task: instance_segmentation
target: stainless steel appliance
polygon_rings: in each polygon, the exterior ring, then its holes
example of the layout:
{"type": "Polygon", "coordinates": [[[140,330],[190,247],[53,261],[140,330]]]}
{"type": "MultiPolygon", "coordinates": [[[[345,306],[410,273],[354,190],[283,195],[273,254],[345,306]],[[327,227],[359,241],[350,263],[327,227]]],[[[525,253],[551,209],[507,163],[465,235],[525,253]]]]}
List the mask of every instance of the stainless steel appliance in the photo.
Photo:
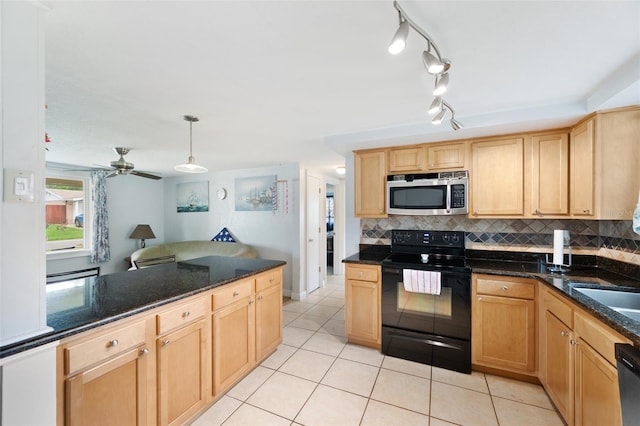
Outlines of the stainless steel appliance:
{"type": "Polygon", "coordinates": [[[626,426],[633,425],[638,425],[640,421],[640,351],[632,346],[627,344],[616,343],[615,348],[621,404],[623,424],[626,426]]]}
{"type": "Polygon", "coordinates": [[[468,171],[456,171],[454,172],[447,172],[419,174],[391,175],[387,177],[387,214],[415,215],[445,215],[468,214],[468,171]]]}
{"type": "Polygon", "coordinates": [[[466,373],[471,373],[471,271],[465,262],[464,232],[445,231],[392,230],[391,253],[382,263],[382,352],[388,355],[466,373]],[[405,278],[413,274],[424,277],[439,277],[438,291],[421,291],[407,285],[405,278]]]}

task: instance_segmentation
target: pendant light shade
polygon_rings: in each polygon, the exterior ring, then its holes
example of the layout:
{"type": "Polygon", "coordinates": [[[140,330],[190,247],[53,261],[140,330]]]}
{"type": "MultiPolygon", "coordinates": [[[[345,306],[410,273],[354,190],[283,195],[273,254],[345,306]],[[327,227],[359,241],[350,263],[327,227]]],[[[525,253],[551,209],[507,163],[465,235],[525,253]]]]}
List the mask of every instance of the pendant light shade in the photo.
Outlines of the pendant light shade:
{"type": "Polygon", "coordinates": [[[409,30],[409,23],[405,20],[401,20],[401,22],[398,29],[395,34],[388,48],[389,53],[393,54],[397,54],[404,50],[409,30]]]}
{"type": "Polygon", "coordinates": [[[189,115],[186,115],[183,117],[185,121],[189,121],[190,149],[189,157],[187,162],[179,165],[173,166],[176,171],[187,173],[204,173],[208,172],[208,169],[195,163],[195,159],[192,154],[192,123],[200,120],[197,117],[189,115]]]}

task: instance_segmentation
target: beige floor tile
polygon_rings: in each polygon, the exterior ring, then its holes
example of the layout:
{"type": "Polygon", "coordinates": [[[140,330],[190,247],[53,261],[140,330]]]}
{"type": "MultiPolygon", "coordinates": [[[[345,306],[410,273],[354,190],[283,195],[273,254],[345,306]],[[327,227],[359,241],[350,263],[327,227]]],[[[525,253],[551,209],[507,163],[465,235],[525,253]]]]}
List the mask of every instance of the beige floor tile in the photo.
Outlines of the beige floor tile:
{"type": "Polygon", "coordinates": [[[330,334],[320,333],[315,333],[301,348],[304,349],[329,355],[334,356],[338,356],[345,346],[347,342],[347,338],[330,334]]]}
{"type": "Polygon", "coordinates": [[[356,362],[343,359],[337,359],[333,364],[320,383],[363,396],[369,397],[371,393],[378,374],[379,368],[372,366],[356,362]]]}
{"type": "Polygon", "coordinates": [[[345,322],[342,318],[338,320],[330,319],[322,325],[318,331],[319,332],[331,334],[338,336],[346,337],[345,326],[345,322]]]}
{"type": "Polygon", "coordinates": [[[562,426],[563,422],[559,416],[554,410],[542,408],[531,405],[497,397],[493,397],[493,401],[500,426],[562,426]]]}
{"type": "Polygon", "coordinates": [[[307,303],[303,301],[291,301],[291,302],[284,304],[283,305],[283,311],[286,311],[299,313],[303,313],[305,312],[314,306],[313,304],[307,303]]]}
{"type": "Polygon", "coordinates": [[[345,295],[344,288],[340,288],[340,289],[335,290],[328,295],[327,297],[335,298],[344,300],[345,299],[345,295]]]}
{"type": "Polygon", "coordinates": [[[313,291],[310,295],[323,296],[328,296],[334,289],[327,286],[319,288],[318,289],[313,291]]]}
{"type": "Polygon", "coordinates": [[[313,331],[317,331],[327,320],[327,318],[308,315],[309,314],[303,314],[297,318],[287,325],[313,331]]]}
{"type": "Polygon", "coordinates": [[[291,420],[293,420],[316,387],[316,383],[286,374],[275,372],[246,402],[250,404],[291,420]]]}
{"type": "Polygon", "coordinates": [[[381,369],[377,378],[371,397],[372,399],[390,404],[428,415],[429,411],[430,387],[430,381],[427,379],[390,370],[381,369]]]}
{"type": "Polygon", "coordinates": [[[223,425],[228,426],[286,426],[290,425],[290,421],[274,414],[247,404],[243,404],[237,411],[233,413],[223,425]]]}
{"type": "Polygon", "coordinates": [[[243,379],[228,391],[227,395],[234,398],[244,401],[260,387],[274,372],[272,369],[267,368],[260,366],[258,366],[243,379]]]}
{"type": "Polygon", "coordinates": [[[393,357],[385,356],[384,360],[382,364],[382,368],[383,368],[417,376],[429,379],[431,376],[431,366],[411,361],[393,357]]]}
{"type": "Polygon", "coordinates": [[[484,373],[473,371],[470,375],[452,371],[436,367],[432,367],[432,373],[431,380],[454,385],[481,392],[485,393],[489,393],[489,391],[484,373]]]}
{"type": "Polygon", "coordinates": [[[295,353],[280,367],[279,371],[317,382],[319,382],[329,369],[336,358],[331,356],[301,349],[295,353]]]}
{"type": "Polygon", "coordinates": [[[357,345],[348,343],[338,357],[341,358],[363,363],[378,367],[382,365],[385,356],[377,349],[357,345]]]}
{"type": "Polygon", "coordinates": [[[301,315],[303,314],[296,312],[284,311],[284,309],[282,313],[283,319],[283,325],[287,325],[301,315]]]}
{"type": "Polygon", "coordinates": [[[272,369],[276,370],[281,367],[284,363],[298,348],[284,344],[282,344],[277,347],[276,351],[261,363],[261,366],[272,369]]]}
{"type": "Polygon", "coordinates": [[[414,426],[429,426],[429,417],[412,411],[407,410],[391,405],[372,400],[370,400],[365,411],[361,426],[387,426],[391,425],[414,426]]]}
{"type": "Polygon", "coordinates": [[[341,308],[336,307],[316,305],[307,311],[306,310],[305,314],[319,317],[323,318],[327,320],[333,317],[341,308]]]}
{"type": "Polygon", "coordinates": [[[295,327],[289,326],[283,327],[283,343],[291,346],[298,347],[302,346],[314,333],[313,331],[303,329],[295,327]]]}
{"type": "Polygon", "coordinates": [[[328,296],[323,299],[317,303],[317,305],[324,306],[332,307],[341,308],[344,306],[344,299],[332,297],[333,296],[328,296]]]}
{"type": "Polygon", "coordinates": [[[329,426],[333,425],[344,426],[355,426],[359,424],[364,412],[367,402],[366,398],[343,391],[325,386],[319,385],[313,393],[295,420],[295,421],[308,426],[329,426]]]}
{"type": "Polygon", "coordinates": [[[313,294],[309,295],[304,299],[303,300],[305,303],[316,304],[325,298],[327,296],[321,296],[313,294]]]}
{"type": "Polygon", "coordinates": [[[429,426],[454,426],[457,424],[449,422],[433,417],[430,417],[429,424],[429,426]]]}
{"type": "Polygon", "coordinates": [[[342,320],[344,321],[346,317],[345,316],[345,311],[344,309],[340,309],[337,313],[330,318],[333,320],[342,320]]]}
{"type": "Polygon", "coordinates": [[[548,409],[554,409],[547,395],[542,386],[501,377],[487,374],[486,376],[491,395],[524,403],[548,409]]]}
{"type": "Polygon", "coordinates": [[[483,426],[498,425],[497,420],[490,395],[455,386],[433,381],[432,383],[431,396],[431,416],[440,419],[459,424],[470,425],[481,425],[483,426]]]}
{"type": "Polygon", "coordinates": [[[194,426],[219,426],[243,403],[240,401],[229,397],[225,395],[220,398],[217,402],[206,411],[196,420],[191,424],[194,426]]]}

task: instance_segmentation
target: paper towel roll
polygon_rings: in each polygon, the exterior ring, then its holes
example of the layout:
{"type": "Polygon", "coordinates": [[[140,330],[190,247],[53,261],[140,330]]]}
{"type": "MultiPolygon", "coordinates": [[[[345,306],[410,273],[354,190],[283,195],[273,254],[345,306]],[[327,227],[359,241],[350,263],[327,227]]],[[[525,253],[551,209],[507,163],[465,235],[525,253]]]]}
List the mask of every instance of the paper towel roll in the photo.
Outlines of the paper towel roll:
{"type": "Polygon", "coordinates": [[[553,264],[560,265],[564,264],[564,250],[565,230],[554,230],[553,251],[553,264]]]}

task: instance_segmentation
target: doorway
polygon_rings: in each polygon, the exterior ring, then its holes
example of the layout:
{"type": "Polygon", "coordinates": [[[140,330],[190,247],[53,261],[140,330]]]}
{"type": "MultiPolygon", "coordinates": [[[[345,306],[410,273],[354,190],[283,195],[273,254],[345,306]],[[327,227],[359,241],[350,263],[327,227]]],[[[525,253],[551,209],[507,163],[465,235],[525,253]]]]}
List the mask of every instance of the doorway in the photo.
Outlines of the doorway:
{"type": "Polygon", "coordinates": [[[334,245],[335,235],[334,231],[335,217],[335,208],[334,185],[330,184],[326,184],[326,197],[325,202],[326,206],[325,211],[326,241],[326,269],[327,275],[334,275],[334,264],[335,260],[334,255],[334,245]]]}

